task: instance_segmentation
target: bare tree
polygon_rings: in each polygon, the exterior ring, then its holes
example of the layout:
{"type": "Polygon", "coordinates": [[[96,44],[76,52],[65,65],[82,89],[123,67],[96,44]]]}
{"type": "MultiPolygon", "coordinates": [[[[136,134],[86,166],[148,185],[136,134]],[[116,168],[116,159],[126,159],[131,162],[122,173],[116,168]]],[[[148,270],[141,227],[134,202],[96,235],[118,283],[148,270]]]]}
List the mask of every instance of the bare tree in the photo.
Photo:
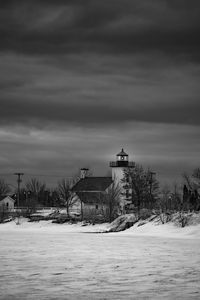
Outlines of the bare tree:
{"type": "Polygon", "coordinates": [[[146,183],[147,193],[145,199],[146,199],[145,204],[146,208],[151,208],[149,209],[155,208],[156,203],[158,199],[159,183],[157,179],[156,178],[156,173],[151,171],[149,168],[146,172],[145,170],[144,178],[146,179],[146,183]]]}
{"type": "Polygon", "coordinates": [[[134,168],[128,168],[124,170],[124,179],[121,181],[124,183],[129,187],[132,192],[132,203],[137,207],[138,213],[139,215],[140,208],[152,208],[157,198],[159,185],[157,180],[156,180],[155,176],[151,175],[155,174],[148,169],[146,172],[144,169],[141,165],[137,164],[136,164],[134,168]]]}
{"type": "Polygon", "coordinates": [[[119,183],[115,180],[114,180],[111,186],[107,189],[106,194],[106,199],[108,204],[109,222],[112,222],[115,218],[119,209],[120,205],[121,193],[121,187],[119,183]]]}
{"type": "Polygon", "coordinates": [[[61,200],[64,201],[66,207],[67,213],[68,217],[69,216],[69,212],[71,207],[74,205],[77,200],[77,198],[71,190],[71,189],[75,182],[75,180],[71,180],[63,178],[62,180],[58,182],[57,191],[58,194],[61,200]]]}
{"type": "Polygon", "coordinates": [[[160,212],[159,215],[160,219],[163,224],[167,222],[168,222],[169,218],[168,220],[169,215],[167,213],[168,210],[171,205],[171,193],[170,189],[168,185],[164,185],[162,189],[161,190],[160,195],[157,202],[158,207],[160,212]]]}
{"type": "Polygon", "coordinates": [[[198,190],[200,187],[200,168],[197,168],[193,170],[193,172],[191,176],[186,173],[185,173],[182,175],[185,183],[188,188],[192,191],[198,190]]]}
{"type": "Polygon", "coordinates": [[[191,176],[186,173],[183,173],[182,178],[183,176],[184,182],[188,188],[192,190],[193,189],[193,185],[192,178],[190,177],[191,176]]]}
{"type": "Polygon", "coordinates": [[[173,184],[173,188],[170,196],[171,201],[170,205],[171,203],[171,209],[176,211],[178,210],[179,212],[182,208],[183,202],[182,204],[182,199],[180,191],[180,187],[178,186],[176,182],[173,184]]]}
{"type": "Polygon", "coordinates": [[[194,169],[192,174],[191,176],[186,173],[183,174],[184,183],[183,194],[183,206],[188,209],[191,210],[200,210],[200,168],[195,168],[197,169],[194,169]]]}
{"type": "Polygon", "coordinates": [[[6,183],[4,179],[0,179],[0,197],[7,195],[11,190],[8,184],[6,183]]]}
{"type": "MultiPolygon", "coordinates": [[[[0,179],[0,198],[2,198],[2,197],[7,195],[11,190],[9,186],[5,181],[4,179],[0,179]]],[[[8,210],[6,206],[5,205],[1,205],[0,210],[0,223],[2,223],[4,219],[6,219],[8,216],[8,210]]]]}
{"type": "Polygon", "coordinates": [[[200,168],[196,168],[196,170],[195,168],[192,174],[193,184],[195,189],[198,190],[200,187],[200,168]]]}
{"type": "Polygon", "coordinates": [[[42,198],[44,194],[46,186],[46,184],[41,182],[36,178],[31,178],[28,182],[27,181],[25,185],[27,192],[28,190],[31,194],[31,198],[37,202],[41,201],[40,200],[40,198],[42,198]]]}
{"type": "Polygon", "coordinates": [[[160,196],[159,199],[159,208],[160,208],[162,212],[166,212],[170,205],[170,197],[171,191],[169,186],[168,185],[164,185],[162,189],[161,190],[160,196]]]}

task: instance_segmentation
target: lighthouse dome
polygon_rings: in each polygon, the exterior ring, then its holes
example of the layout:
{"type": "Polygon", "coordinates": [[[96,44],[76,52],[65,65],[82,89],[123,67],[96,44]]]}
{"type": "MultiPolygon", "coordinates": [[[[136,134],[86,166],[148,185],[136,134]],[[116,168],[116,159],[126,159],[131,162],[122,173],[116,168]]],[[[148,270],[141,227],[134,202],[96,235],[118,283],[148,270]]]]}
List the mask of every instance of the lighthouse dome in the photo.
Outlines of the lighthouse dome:
{"type": "Polygon", "coordinates": [[[117,156],[128,156],[128,154],[124,152],[124,149],[122,148],[121,152],[118,153],[117,156]]]}

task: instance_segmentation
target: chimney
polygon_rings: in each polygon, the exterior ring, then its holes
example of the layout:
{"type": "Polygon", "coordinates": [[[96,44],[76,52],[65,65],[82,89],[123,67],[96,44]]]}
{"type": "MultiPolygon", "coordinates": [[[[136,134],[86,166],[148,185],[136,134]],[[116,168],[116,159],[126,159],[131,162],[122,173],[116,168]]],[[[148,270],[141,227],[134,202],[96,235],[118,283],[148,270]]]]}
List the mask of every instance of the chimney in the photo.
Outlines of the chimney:
{"type": "Polygon", "coordinates": [[[84,179],[87,175],[89,169],[87,168],[81,168],[80,173],[81,180],[82,179],[84,179]]]}

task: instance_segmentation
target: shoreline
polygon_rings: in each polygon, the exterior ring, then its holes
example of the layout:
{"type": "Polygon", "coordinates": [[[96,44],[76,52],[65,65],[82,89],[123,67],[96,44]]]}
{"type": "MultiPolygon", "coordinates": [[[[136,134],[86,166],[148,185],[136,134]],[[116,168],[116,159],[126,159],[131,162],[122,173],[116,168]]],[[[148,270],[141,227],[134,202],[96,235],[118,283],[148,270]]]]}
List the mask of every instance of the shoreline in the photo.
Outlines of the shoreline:
{"type": "Polygon", "coordinates": [[[164,224],[156,224],[152,222],[148,222],[144,225],[140,226],[135,225],[123,231],[115,232],[110,232],[108,231],[110,224],[106,223],[92,225],[82,226],[81,223],[73,224],[66,223],[62,224],[54,224],[50,221],[28,222],[28,219],[21,218],[19,226],[13,221],[7,223],[0,224],[0,232],[25,232],[29,233],[34,232],[49,234],[78,233],[107,234],[114,236],[123,236],[123,235],[135,237],[143,236],[150,237],[170,238],[187,239],[196,239],[200,240],[200,224],[194,225],[190,225],[183,228],[177,226],[171,222],[164,224]]]}

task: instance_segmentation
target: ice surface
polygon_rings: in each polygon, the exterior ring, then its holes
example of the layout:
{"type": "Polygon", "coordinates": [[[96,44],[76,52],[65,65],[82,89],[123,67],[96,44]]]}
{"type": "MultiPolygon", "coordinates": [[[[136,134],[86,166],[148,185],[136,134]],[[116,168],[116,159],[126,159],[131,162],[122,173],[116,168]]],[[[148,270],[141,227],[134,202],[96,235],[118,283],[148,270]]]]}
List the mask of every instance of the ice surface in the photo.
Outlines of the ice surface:
{"type": "Polygon", "coordinates": [[[106,227],[107,225],[101,225],[81,227],[80,224],[74,225],[65,224],[61,225],[48,222],[29,223],[21,219],[21,225],[17,225],[13,222],[0,225],[0,299],[9,300],[14,299],[27,300],[44,299],[63,299],[67,300],[86,299],[185,299],[200,299],[200,252],[199,225],[181,229],[171,225],[156,226],[149,224],[136,228],[132,227],[128,230],[118,233],[98,234],[93,232],[106,227]]]}

